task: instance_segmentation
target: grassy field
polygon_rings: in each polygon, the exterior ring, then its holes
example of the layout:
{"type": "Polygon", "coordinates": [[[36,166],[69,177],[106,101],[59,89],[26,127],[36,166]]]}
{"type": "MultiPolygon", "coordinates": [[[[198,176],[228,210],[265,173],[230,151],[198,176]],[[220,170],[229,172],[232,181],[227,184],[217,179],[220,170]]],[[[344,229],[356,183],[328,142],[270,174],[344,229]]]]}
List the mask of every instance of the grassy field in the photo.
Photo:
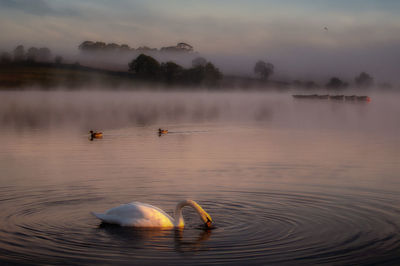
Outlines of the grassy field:
{"type": "Polygon", "coordinates": [[[109,87],[132,86],[134,83],[133,75],[127,72],[119,72],[96,69],[73,64],[30,63],[23,62],[25,63],[16,63],[0,64],[0,88],[5,89],[41,88],[46,89],[67,88],[72,89],[77,88],[81,88],[89,86],[100,87],[109,87]]]}

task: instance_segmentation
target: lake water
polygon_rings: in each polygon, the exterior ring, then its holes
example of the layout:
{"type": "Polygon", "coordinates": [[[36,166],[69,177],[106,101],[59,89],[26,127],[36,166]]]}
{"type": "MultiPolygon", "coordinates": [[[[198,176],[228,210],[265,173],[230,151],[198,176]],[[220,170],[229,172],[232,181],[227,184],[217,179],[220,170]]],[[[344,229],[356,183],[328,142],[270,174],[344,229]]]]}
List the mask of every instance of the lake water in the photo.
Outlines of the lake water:
{"type": "Polygon", "coordinates": [[[0,264],[59,264],[92,265],[96,264],[147,265],[241,265],[313,265],[318,264],[337,265],[400,264],[400,127],[398,94],[371,95],[372,103],[355,103],[321,100],[294,100],[289,93],[229,93],[93,92],[1,92],[0,97],[0,208],[0,264]],[[186,226],[183,231],[165,230],[142,230],[101,224],[90,212],[101,212],[124,203],[139,201],[157,206],[172,214],[177,202],[190,198],[196,201],[214,218],[215,229],[204,230],[196,213],[189,208],[184,209],[186,226]],[[104,131],[104,138],[90,141],[87,132],[91,129],[104,131]],[[158,127],[167,128],[171,133],[161,136],[157,135],[158,127]]]}

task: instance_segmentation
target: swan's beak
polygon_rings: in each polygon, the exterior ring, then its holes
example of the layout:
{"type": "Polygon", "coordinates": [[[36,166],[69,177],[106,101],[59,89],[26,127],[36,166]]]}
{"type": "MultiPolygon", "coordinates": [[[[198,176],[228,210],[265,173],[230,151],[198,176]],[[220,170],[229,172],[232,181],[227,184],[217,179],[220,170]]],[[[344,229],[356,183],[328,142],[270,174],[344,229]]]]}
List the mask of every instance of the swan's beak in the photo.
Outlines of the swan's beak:
{"type": "Polygon", "coordinates": [[[207,222],[206,220],[205,225],[207,228],[211,228],[212,226],[212,220],[210,216],[208,214],[207,216],[207,222]]]}

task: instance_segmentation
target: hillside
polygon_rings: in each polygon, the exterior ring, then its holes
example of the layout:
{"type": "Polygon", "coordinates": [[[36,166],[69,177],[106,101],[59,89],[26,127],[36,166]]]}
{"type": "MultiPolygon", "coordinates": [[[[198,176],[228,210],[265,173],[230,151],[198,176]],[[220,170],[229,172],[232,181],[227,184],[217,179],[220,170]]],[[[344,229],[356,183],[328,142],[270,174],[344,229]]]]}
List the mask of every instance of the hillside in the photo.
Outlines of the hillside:
{"type": "Polygon", "coordinates": [[[24,62],[20,63],[14,63],[0,64],[0,88],[5,89],[32,88],[42,88],[46,89],[63,88],[67,88],[71,89],[76,88],[82,88],[86,86],[112,87],[115,86],[128,86],[133,84],[133,75],[127,72],[118,72],[85,67],[78,64],[64,64],[42,63],[33,63],[24,62]]]}

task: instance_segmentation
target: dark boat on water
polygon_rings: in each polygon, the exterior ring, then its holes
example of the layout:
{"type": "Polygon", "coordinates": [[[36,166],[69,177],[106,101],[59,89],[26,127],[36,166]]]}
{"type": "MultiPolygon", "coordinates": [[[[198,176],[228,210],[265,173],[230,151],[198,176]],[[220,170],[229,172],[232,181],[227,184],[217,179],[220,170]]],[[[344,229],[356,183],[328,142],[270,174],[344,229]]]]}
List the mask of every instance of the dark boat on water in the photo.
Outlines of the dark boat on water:
{"type": "Polygon", "coordinates": [[[336,100],[343,100],[344,99],[344,95],[331,95],[330,94],[329,99],[336,100]]]}
{"type": "Polygon", "coordinates": [[[298,99],[326,99],[338,101],[343,101],[362,102],[370,102],[371,100],[372,99],[368,96],[347,95],[325,95],[312,94],[308,95],[292,95],[293,98],[298,99]]]}

